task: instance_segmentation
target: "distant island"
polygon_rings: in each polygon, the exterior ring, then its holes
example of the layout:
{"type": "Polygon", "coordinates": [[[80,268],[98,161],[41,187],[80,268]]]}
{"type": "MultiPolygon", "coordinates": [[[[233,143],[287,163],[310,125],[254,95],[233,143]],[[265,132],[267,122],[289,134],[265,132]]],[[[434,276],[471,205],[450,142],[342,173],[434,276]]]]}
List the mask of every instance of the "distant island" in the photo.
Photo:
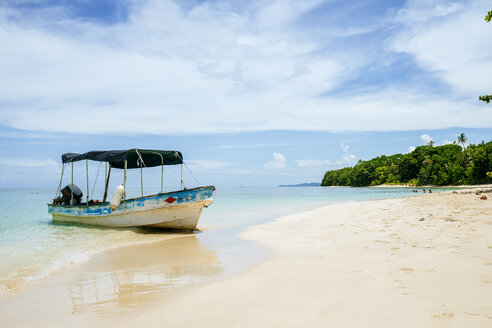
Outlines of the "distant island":
{"type": "Polygon", "coordinates": [[[316,182],[311,182],[313,183],[304,183],[292,185],[279,185],[279,187],[312,187],[316,186],[316,187],[320,186],[320,183],[316,182]]]}
{"type": "Polygon", "coordinates": [[[437,186],[487,184],[492,183],[492,141],[479,143],[478,145],[470,144],[465,149],[464,134],[458,140],[463,146],[455,143],[436,147],[432,141],[427,145],[417,147],[412,152],[405,154],[397,154],[389,156],[381,156],[365,161],[360,160],[354,167],[348,167],[336,170],[328,170],[322,179],[321,186],[348,186],[361,187],[388,184],[407,184],[412,186],[433,185],[437,186]]]}

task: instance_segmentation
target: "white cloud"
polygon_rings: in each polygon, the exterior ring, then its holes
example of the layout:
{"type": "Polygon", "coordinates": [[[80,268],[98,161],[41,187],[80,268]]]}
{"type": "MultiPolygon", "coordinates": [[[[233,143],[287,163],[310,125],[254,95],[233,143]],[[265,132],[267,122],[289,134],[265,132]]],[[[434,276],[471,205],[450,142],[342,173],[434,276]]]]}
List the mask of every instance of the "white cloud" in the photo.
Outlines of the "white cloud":
{"type": "Polygon", "coordinates": [[[486,0],[469,1],[462,3],[454,1],[434,0],[414,0],[408,2],[407,6],[398,13],[398,21],[404,26],[404,30],[393,40],[393,50],[407,53],[413,56],[421,67],[451,86],[454,92],[466,96],[474,95],[475,101],[481,93],[490,92],[491,86],[489,73],[492,69],[492,43],[490,42],[491,28],[484,20],[484,16],[490,9],[490,1],[486,0]]]}
{"type": "Polygon", "coordinates": [[[281,169],[285,168],[286,164],[286,159],[284,155],[280,153],[275,152],[271,155],[273,156],[273,160],[264,164],[264,167],[268,169],[281,169]]]}
{"type": "MultiPolygon", "coordinates": [[[[432,140],[433,142],[433,138],[427,134],[424,134],[420,136],[421,141],[425,144],[429,144],[432,140]]],[[[452,144],[455,142],[446,139],[440,144],[443,145],[452,144]]],[[[413,152],[416,148],[415,146],[410,146],[407,151],[407,153],[413,152]]]]}
{"type": "Polygon", "coordinates": [[[421,141],[425,144],[427,144],[431,141],[433,141],[433,138],[431,137],[427,134],[424,134],[420,136],[421,141]]]}
{"type": "Polygon", "coordinates": [[[8,158],[0,158],[0,167],[23,168],[48,168],[61,169],[61,165],[53,160],[51,159],[30,159],[8,158]]]}
{"type": "MultiPolygon", "coordinates": [[[[347,65],[333,57],[310,58],[306,53],[317,49],[320,45],[293,32],[285,26],[316,5],[315,1],[299,4],[295,1],[279,1],[265,5],[256,3],[240,14],[225,10],[226,6],[205,3],[197,5],[187,12],[172,1],[152,1],[135,4],[127,22],[108,26],[73,20],[63,16],[54,22],[46,21],[39,17],[27,17],[18,21],[0,20],[1,33],[0,68],[7,78],[0,82],[0,99],[6,106],[0,113],[0,120],[18,128],[96,133],[126,132],[177,133],[270,129],[275,116],[273,108],[281,108],[296,98],[302,103],[336,85],[349,69],[347,65]],[[5,109],[15,107],[15,111],[5,109]]],[[[294,111],[294,105],[290,105],[286,112],[294,111]]]]}
{"type": "Polygon", "coordinates": [[[338,160],[334,163],[338,166],[350,166],[356,163],[356,156],[352,154],[348,153],[350,146],[344,143],[341,143],[340,145],[343,151],[343,155],[341,160],[338,160]]]}
{"type": "Polygon", "coordinates": [[[14,158],[0,158],[0,169],[2,173],[0,175],[0,185],[10,186],[15,185],[24,185],[29,186],[36,185],[38,186],[47,183],[52,183],[58,179],[61,171],[61,164],[51,159],[14,158]]]}
{"type": "Polygon", "coordinates": [[[352,154],[344,154],[341,160],[336,161],[336,163],[338,166],[347,165],[352,165],[356,163],[356,156],[352,154]]]}
{"type": "Polygon", "coordinates": [[[438,0],[410,0],[405,7],[398,11],[396,18],[397,21],[401,21],[407,24],[413,24],[431,19],[434,20],[437,18],[447,16],[463,9],[464,5],[454,1],[438,0]]]}
{"type": "Polygon", "coordinates": [[[235,163],[225,161],[205,160],[187,160],[186,162],[189,167],[194,170],[222,170],[228,168],[235,165],[235,163]]]}
{"type": "Polygon", "coordinates": [[[266,146],[268,145],[262,144],[254,144],[250,145],[224,145],[215,147],[212,149],[242,149],[257,148],[261,148],[266,146]]]}
{"type": "Polygon", "coordinates": [[[386,85],[374,91],[347,96],[328,96],[327,92],[337,89],[345,82],[361,74],[360,69],[374,62],[376,55],[364,48],[336,46],[343,37],[326,32],[321,36],[306,28],[299,28],[298,21],[322,2],[285,0],[269,2],[253,1],[236,8],[221,2],[202,2],[189,9],[180,8],[180,2],[168,0],[150,0],[131,4],[128,20],[113,24],[100,24],[86,20],[77,20],[60,10],[41,15],[29,15],[14,9],[0,8],[0,72],[0,122],[4,125],[30,130],[84,133],[125,133],[180,134],[249,131],[280,129],[339,131],[432,129],[458,126],[475,127],[491,127],[492,111],[472,101],[489,87],[491,43],[486,41],[489,32],[483,22],[482,1],[472,6],[449,6],[443,1],[435,11],[410,4],[399,13],[395,22],[404,29],[391,43],[390,51],[410,53],[428,71],[461,91],[458,99],[422,93],[418,86],[409,85],[395,89],[386,85]],[[435,22],[431,19],[418,20],[421,11],[441,18],[435,22]]]}
{"type": "Polygon", "coordinates": [[[356,163],[356,156],[348,153],[350,147],[344,143],[341,143],[340,145],[343,151],[342,159],[334,161],[330,160],[321,160],[309,159],[295,160],[299,167],[307,168],[310,167],[331,167],[331,168],[343,166],[350,166],[356,163]]]}
{"type": "Polygon", "coordinates": [[[309,159],[305,159],[303,160],[295,160],[299,167],[314,167],[325,166],[327,167],[333,165],[333,162],[329,160],[317,160],[309,159]]]}

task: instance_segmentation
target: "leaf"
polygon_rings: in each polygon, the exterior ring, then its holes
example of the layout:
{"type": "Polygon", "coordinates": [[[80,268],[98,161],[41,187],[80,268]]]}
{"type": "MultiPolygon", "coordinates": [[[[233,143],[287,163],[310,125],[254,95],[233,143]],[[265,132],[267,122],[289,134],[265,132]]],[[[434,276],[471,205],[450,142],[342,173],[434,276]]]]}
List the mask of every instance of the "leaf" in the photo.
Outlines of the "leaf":
{"type": "Polygon", "coordinates": [[[485,17],[485,21],[490,22],[492,19],[492,11],[489,11],[487,15],[485,17]]]}

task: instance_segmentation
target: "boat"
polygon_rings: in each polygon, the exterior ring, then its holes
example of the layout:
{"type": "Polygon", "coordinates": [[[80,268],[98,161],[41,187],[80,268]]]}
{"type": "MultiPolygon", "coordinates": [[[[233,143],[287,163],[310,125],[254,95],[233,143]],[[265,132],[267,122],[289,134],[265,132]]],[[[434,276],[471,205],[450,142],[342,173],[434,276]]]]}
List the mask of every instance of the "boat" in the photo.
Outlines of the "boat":
{"type": "Polygon", "coordinates": [[[195,230],[199,220],[202,210],[210,205],[214,200],[215,186],[206,186],[189,189],[185,189],[183,181],[183,158],[181,153],[176,151],[138,149],[130,149],[127,150],[91,151],[84,153],[67,153],[62,155],[62,172],[56,196],[51,204],[48,204],[48,213],[52,215],[54,222],[68,222],[107,227],[146,227],[183,230],[195,230]],[[105,189],[102,201],[89,199],[89,183],[88,160],[105,163],[105,189]],[[161,193],[143,196],[143,168],[161,166],[161,193]],[[165,165],[181,165],[181,190],[163,193],[163,181],[164,169],[165,165]],[[141,197],[126,199],[127,171],[130,169],[140,169],[141,183],[141,197]],[[79,161],[85,161],[86,165],[87,188],[86,201],[82,203],[83,193],[74,183],[73,164],[79,161]],[[124,170],[123,183],[114,190],[111,201],[107,201],[108,197],[108,188],[112,169],[119,169],[124,170]],[[61,189],[65,169],[67,165],[71,165],[71,183],[61,189]]]}

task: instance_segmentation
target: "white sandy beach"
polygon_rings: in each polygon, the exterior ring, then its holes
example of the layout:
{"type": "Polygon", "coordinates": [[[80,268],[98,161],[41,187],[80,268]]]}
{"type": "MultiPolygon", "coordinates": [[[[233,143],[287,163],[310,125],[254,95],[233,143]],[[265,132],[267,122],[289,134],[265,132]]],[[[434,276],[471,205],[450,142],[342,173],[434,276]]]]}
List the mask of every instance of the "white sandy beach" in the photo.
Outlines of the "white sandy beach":
{"type": "MultiPolygon", "coordinates": [[[[1,317],[0,326],[5,327],[81,327],[85,326],[126,327],[478,327],[492,327],[492,192],[486,193],[488,200],[482,200],[475,192],[459,191],[408,198],[335,204],[307,212],[286,216],[268,224],[252,228],[242,234],[243,238],[267,245],[272,251],[271,258],[235,276],[176,289],[145,300],[145,306],[136,306],[123,296],[117,306],[121,307],[121,312],[105,312],[104,305],[94,312],[77,315],[72,304],[66,296],[67,274],[52,278],[51,282],[38,285],[0,300],[1,317]]],[[[188,254],[188,259],[196,266],[211,266],[211,271],[215,270],[213,253],[202,251],[210,260],[199,260],[188,254]]],[[[95,271],[95,267],[86,265],[84,271],[95,271]]],[[[127,254],[145,254],[145,244],[139,253],[127,254]]],[[[120,290],[122,296],[132,291],[120,290]]],[[[113,262],[115,274],[119,269],[113,262]]]]}

